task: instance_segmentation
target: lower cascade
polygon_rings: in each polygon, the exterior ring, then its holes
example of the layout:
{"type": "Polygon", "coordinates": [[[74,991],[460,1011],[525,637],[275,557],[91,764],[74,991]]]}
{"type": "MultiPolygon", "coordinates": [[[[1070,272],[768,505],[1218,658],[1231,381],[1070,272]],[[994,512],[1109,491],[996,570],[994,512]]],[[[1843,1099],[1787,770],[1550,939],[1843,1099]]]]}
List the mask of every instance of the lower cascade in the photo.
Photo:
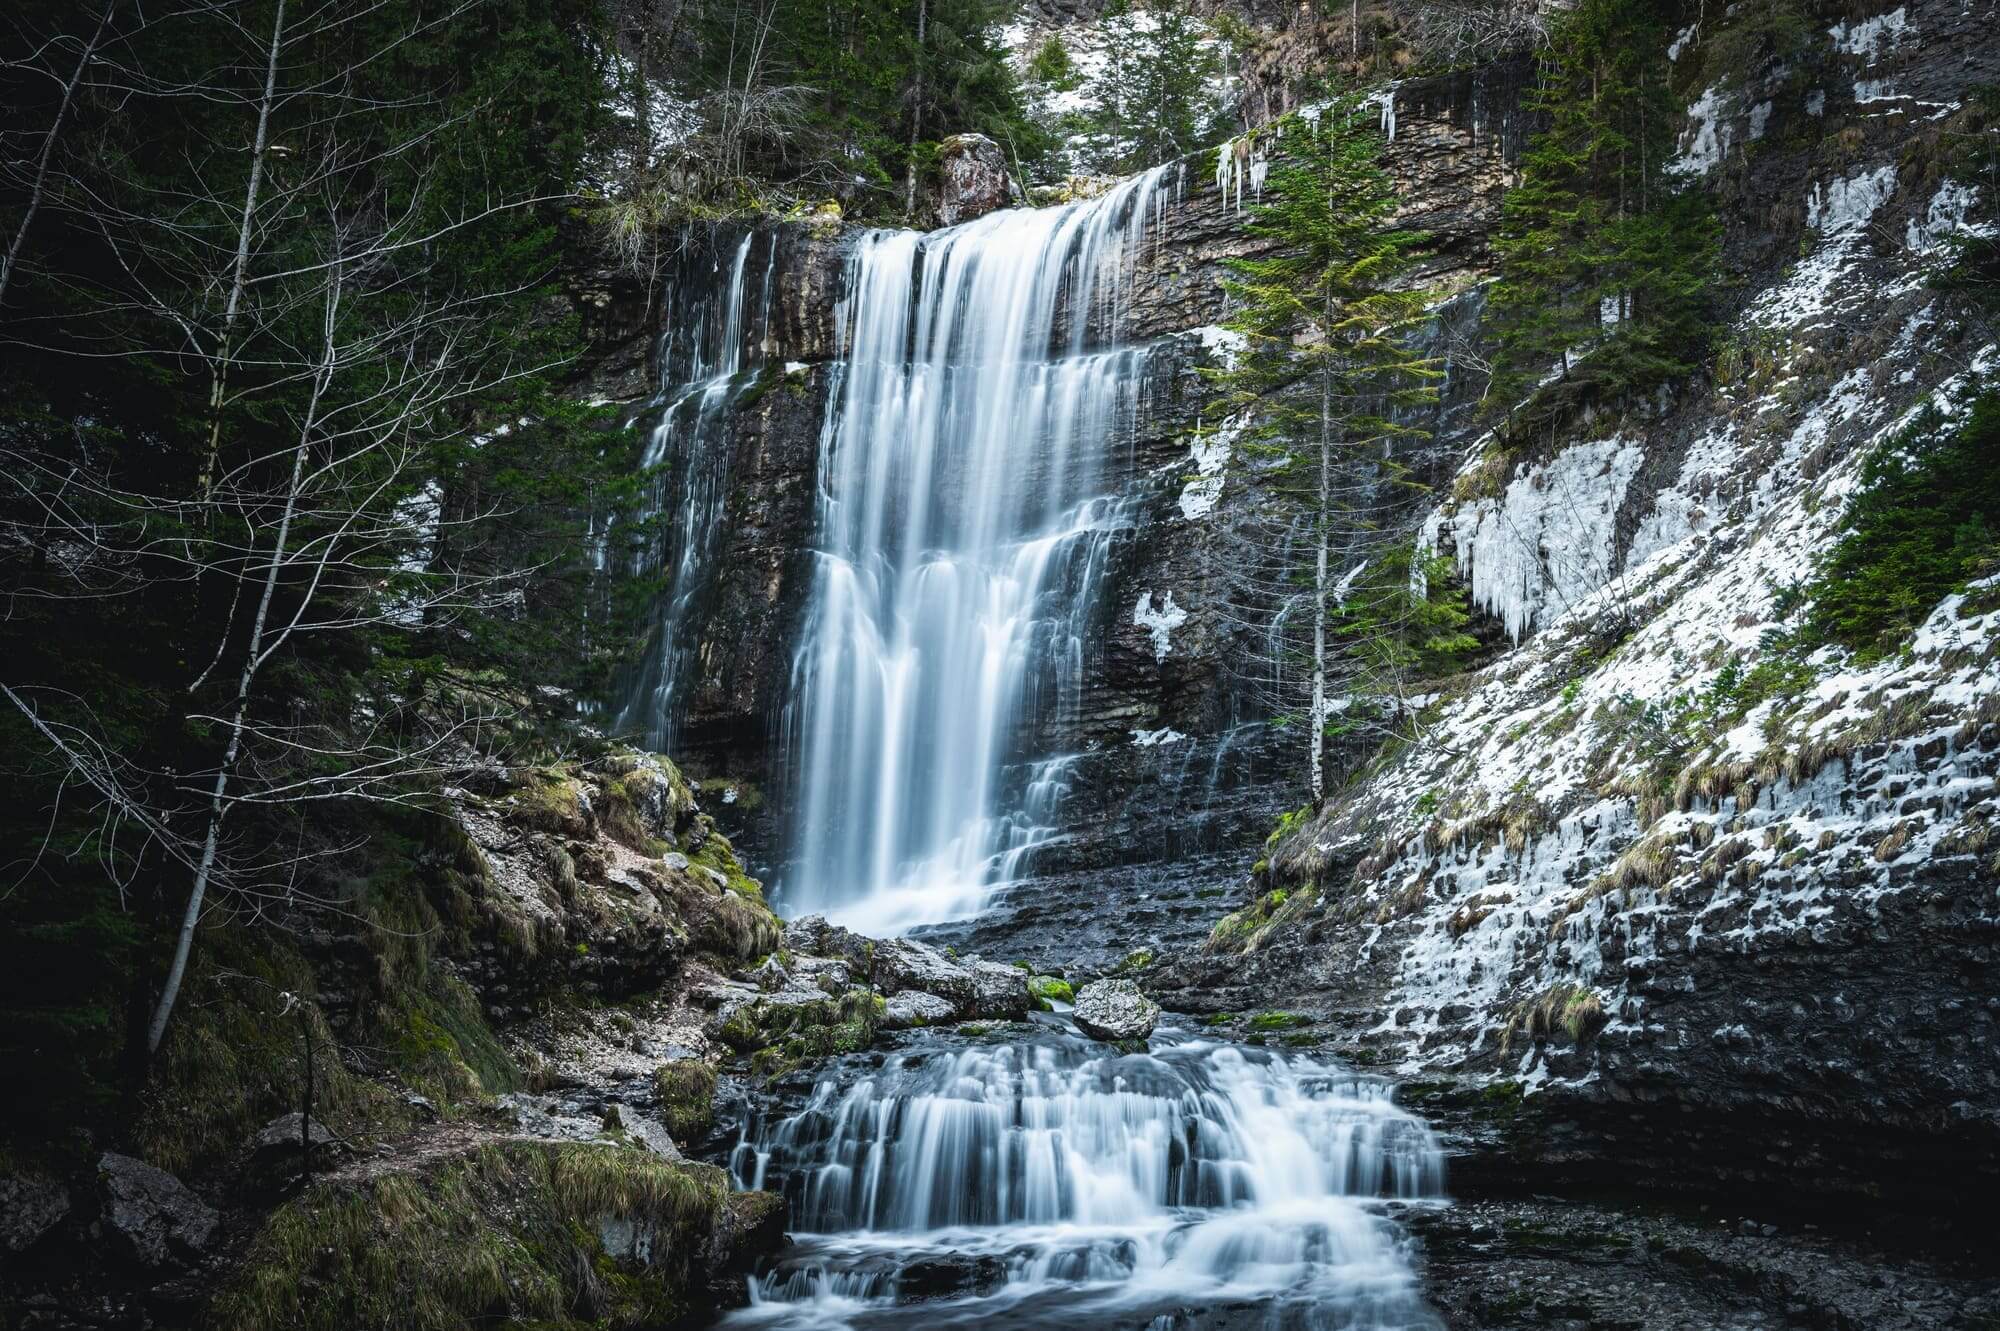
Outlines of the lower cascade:
{"type": "Polygon", "coordinates": [[[782,1193],[796,1241],[780,1261],[751,1279],[750,1304],[726,1325],[797,1327],[1258,1326],[1389,1330],[1432,1327],[1404,1238],[1383,1204],[1443,1199],[1443,1156],[1426,1125],[1394,1104],[1387,1086],[1326,1063],[1162,1028],[1143,1053],[1082,1039],[1061,1017],[1043,1016],[1027,1039],[989,1044],[925,1035],[871,1066],[865,1055],[831,1065],[803,1106],[787,1114],[750,1113],[729,1165],[736,1185],[782,1193]]]}

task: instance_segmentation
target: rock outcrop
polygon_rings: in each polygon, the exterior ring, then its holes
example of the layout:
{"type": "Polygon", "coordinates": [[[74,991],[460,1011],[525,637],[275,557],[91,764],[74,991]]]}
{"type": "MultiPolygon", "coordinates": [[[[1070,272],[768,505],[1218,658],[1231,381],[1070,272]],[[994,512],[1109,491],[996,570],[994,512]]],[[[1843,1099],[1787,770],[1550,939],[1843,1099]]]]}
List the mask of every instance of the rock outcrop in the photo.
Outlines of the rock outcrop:
{"type": "Polygon", "coordinates": [[[1000,145],[983,134],[967,133],[950,136],[938,144],[937,175],[933,213],[938,227],[954,226],[1007,206],[1013,191],[1005,154],[1000,145]]]}
{"type": "Polygon", "coordinates": [[[1454,1178],[1499,1166],[1516,1185],[1645,1177],[1657,1187],[1864,1195],[1940,1215],[2000,1154],[2000,1069],[1972,1053],[2000,1037],[1989,977],[2000,971],[1990,829],[2000,812],[2000,587],[1982,580],[1937,604],[1896,656],[1871,662],[1829,645],[1789,653],[1805,619],[1798,591],[1837,540],[1865,459],[1930,411],[1953,420],[2000,359],[1991,315],[1928,284],[1964,217],[1952,146],[1975,88],[2000,76],[2000,56],[1964,7],[1938,0],[1816,30],[1802,62],[1738,71],[1696,102],[1680,169],[1716,190],[1742,294],[1726,329],[1714,382],[1689,382],[1616,420],[1590,420],[1522,452],[1472,447],[1421,527],[1507,634],[1508,651],[1437,699],[1420,741],[1389,755],[1276,848],[1256,888],[1290,891],[1283,920],[1252,902],[1206,956],[1152,978],[1169,1002],[1212,1009],[1316,1005],[1357,1055],[1438,1084],[1439,1113],[1482,1148],[1454,1178]]]}

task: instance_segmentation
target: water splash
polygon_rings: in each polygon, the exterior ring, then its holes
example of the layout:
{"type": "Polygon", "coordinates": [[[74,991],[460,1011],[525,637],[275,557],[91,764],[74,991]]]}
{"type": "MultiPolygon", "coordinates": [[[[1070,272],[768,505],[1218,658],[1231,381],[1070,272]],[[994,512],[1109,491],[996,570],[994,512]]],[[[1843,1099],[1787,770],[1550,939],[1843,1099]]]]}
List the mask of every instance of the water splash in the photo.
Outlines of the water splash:
{"type": "Polygon", "coordinates": [[[1020,737],[1044,720],[1074,714],[1113,539],[1133,522],[1126,502],[1105,491],[1105,446],[1132,423],[1148,352],[1117,345],[1125,273],[1138,256],[1165,169],[1126,182],[1098,199],[1066,208],[1002,212],[939,233],[873,232],[849,257],[838,320],[843,340],[821,443],[813,589],[793,667],[782,763],[795,791],[791,867],[779,889],[786,906],[880,933],[971,914],[1023,844],[1019,822],[996,811],[1022,792],[1002,790],[1004,773],[1024,763],[1020,737]]]}
{"type": "Polygon", "coordinates": [[[1431,1328],[1402,1238],[1374,1203],[1442,1196],[1442,1156],[1431,1134],[1377,1083],[1316,1061],[1164,1033],[1146,1054],[1120,1054],[1045,1022],[1044,1032],[1019,1044],[944,1048],[895,1057],[878,1070],[835,1067],[797,1114],[747,1125],[730,1165],[738,1186],[776,1189],[787,1197],[798,1242],[785,1259],[752,1281],[752,1306],[732,1321],[792,1326],[999,1325],[1145,1325],[1149,1318],[1226,1301],[1258,1304],[1270,1325],[1354,1328],[1431,1328]]]}

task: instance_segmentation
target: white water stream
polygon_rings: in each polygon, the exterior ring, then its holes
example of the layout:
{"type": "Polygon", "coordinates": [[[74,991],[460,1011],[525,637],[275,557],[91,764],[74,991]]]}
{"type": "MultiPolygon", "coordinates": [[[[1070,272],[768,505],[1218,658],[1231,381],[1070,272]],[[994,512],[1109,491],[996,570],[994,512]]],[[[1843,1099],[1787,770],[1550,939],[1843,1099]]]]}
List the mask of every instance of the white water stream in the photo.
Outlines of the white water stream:
{"type": "Polygon", "coordinates": [[[748,1125],[731,1164],[739,1186],[772,1188],[788,1197],[796,1242],[785,1258],[751,1282],[752,1304],[725,1324],[787,1327],[1169,1327],[1432,1328],[1401,1233],[1381,1211],[1382,1199],[1429,1200],[1442,1196],[1442,1156],[1425,1125],[1392,1103],[1386,1086],[1308,1059],[1162,1032],[1146,1054],[1122,1054],[1047,1019],[1033,1038],[994,1046],[941,1041],[863,1071],[837,1064],[796,1114],[748,1125]]]}
{"type": "Polygon", "coordinates": [[[1028,784],[1060,782],[1060,772],[1022,752],[1016,737],[1049,711],[1075,708],[1113,536],[1131,523],[1125,503],[1105,487],[1105,451],[1134,414],[1147,352],[1118,342],[1123,284],[1156,213],[1164,171],[1152,171],[1071,208],[999,212],[939,233],[883,232],[866,235],[848,261],[838,318],[843,342],[821,442],[814,584],[794,664],[782,767],[794,784],[794,833],[780,899],[788,913],[816,912],[876,934],[970,914],[1051,830],[1025,816],[1028,784]]]}

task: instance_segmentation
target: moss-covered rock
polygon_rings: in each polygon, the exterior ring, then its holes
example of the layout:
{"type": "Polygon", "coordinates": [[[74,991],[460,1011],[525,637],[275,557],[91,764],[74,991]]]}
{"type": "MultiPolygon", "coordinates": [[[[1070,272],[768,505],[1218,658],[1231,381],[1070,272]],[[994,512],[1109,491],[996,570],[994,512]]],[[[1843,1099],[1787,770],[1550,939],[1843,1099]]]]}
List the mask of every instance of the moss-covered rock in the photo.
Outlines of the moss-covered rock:
{"type": "Polygon", "coordinates": [[[663,1064],[654,1074],[653,1082],[658,1112],[676,1143],[684,1145],[707,1131],[714,1122],[714,1100],[717,1084],[716,1070],[705,1062],[695,1059],[680,1059],[663,1064]]]}
{"type": "Polygon", "coordinates": [[[1028,988],[1031,996],[1045,1011],[1052,1002],[1073,1003],[1075,998],[1074,989],[1068,981],[1059,977],[1044,975],[1035,975],[1028,980],[1028,988]]]}
{"type": "Polygon", "coordinates": [[[647,1152],[599,1144],[507,1141],[484,1145],[408,1171],[331,1177],[277,1210],[250,1244],[239,1275],[217,1299],[205,1324],[221,1331],[262,1331],[275,1327],[333,1331],[362,1326],[397,1331],[453,1331],[472,1325],[531,1322],[556,1328],[659,1326],[698,1311],[710,1299],[709,1286],[771,1239],[773,1199],[734,1204],[720,1169],[671,1164],[647,1152]]]}

